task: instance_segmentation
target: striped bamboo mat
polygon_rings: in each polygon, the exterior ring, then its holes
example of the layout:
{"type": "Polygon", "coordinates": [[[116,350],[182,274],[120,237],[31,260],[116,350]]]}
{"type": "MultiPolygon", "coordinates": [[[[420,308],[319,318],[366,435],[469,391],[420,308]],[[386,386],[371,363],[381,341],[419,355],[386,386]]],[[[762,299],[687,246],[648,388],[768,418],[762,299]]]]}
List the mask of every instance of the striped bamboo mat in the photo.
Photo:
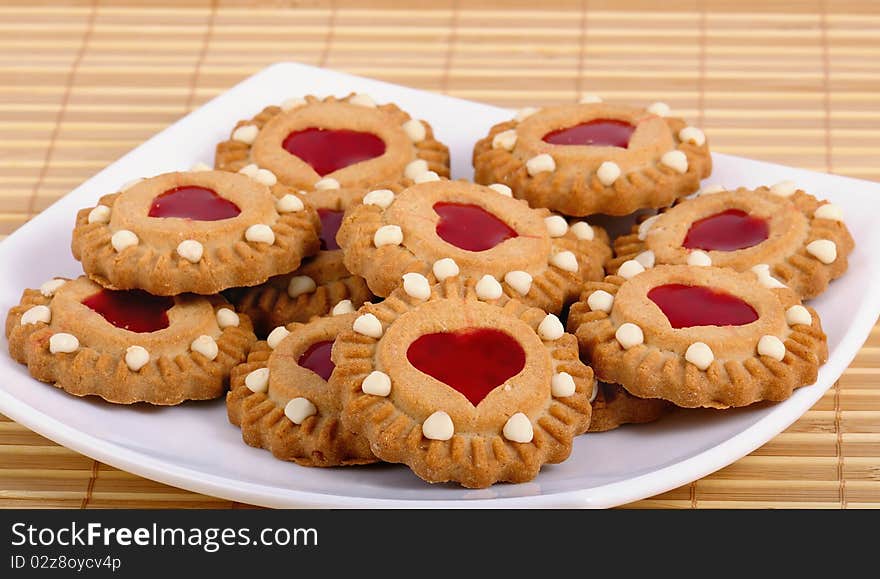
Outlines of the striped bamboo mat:
{"type": "MultiPolygon", "coordinates": [[[[0,237],[5,236],[62,195],[139,143],[243,78],[278,60],[294,60],[503,106],[570,102],[582,91],[640,103],[662,100],[706,130],[716,151],[875,180],[880,177],[876,156],[880,146],[880,3],[871,1],[649,0],[514,1],[338,2],[306,1],[296,10],[252,1],[186,2],[58,2],[6,0],[0,2],[0,237]]],[[[633,505],[639,507],[880,507],[880,328],[876,330],[837,386],[797,423],[750,456],[700,481],[633,505]]],[[[79,456],[0,416],[0,507],[206,507],[243,506],[150,482],[79,456]]]]}

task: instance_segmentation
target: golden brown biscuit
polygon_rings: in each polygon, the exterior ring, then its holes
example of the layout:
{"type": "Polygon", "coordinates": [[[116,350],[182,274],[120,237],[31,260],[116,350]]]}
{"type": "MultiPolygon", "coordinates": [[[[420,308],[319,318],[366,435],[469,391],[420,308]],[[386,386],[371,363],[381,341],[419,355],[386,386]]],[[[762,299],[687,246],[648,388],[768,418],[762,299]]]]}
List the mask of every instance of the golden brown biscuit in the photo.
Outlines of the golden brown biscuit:
{"type": "Polygon", "coordinates": [[[591,401],[592,407],[592,416],[588,432],[603,432],[615,429],[626,424],[641,424],[655,421],[675,408],[671,403],[658,399],[645,399],[634,396],[618,385],[602,382],[598,382],[596,386],[596,397],[591,401]]]}

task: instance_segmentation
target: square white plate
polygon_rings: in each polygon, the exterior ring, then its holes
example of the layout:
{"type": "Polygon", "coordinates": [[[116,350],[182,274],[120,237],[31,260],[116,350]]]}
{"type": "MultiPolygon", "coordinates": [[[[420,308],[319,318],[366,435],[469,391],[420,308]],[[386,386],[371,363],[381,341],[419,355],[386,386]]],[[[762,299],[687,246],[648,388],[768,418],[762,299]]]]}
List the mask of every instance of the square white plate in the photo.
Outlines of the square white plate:
{"type": "MultiPolygon", "coordinates": [[[[569,459],[560,465],[546,465],[534,481],[522,484],[499,484],[484,490],[466,490],[453,485],[427,485],[400,465],[324,469],[306,468],[275,460],[269,452],[244,445],[239,429],[227,423],[224,402],[190,403],[171,408],[114,406],[97,400],[77,398],[30,378],[26,369],[7,356],[5,340],[0,345],[0,412],[58,443],[113,466],[178,487],[252,504],[286,507],[608,507],[651,496],[689,482],[728,465],[773,438],[809,409],[845,370],[868,335],[880,311],[880,245],[880,184],[823,174],[717,154],[711,182],[729,186],[770,184],[790,178],[805,189],[841,206],[857,243],[847,274],[812,304],[820,313],[829,339],[830,359],[821,369],[817,384],[799,390],[786,402],[725,412],[680,411],[654,424],[579,437],[569,459]]],[[[188,168],[198,161],[212,162],[215,142],[225,139],[234,123],[288,97],[308,93],[322,95],[367,92],[380,102],[395,101],[415,117],[427,119],[452,152],[453,176],[470,178],[471,147],[493,124],[510,117],[510,111],[294,63],[281,63],[270,67],[239,84],[121,158],[15,232],[0,245],[0,307],[4,312],[18,301],[25,287],[35,287],[54,276],[78,276],[82,270],[69,254],[70,236],[76,212],[133,178],[188,168]]]]}

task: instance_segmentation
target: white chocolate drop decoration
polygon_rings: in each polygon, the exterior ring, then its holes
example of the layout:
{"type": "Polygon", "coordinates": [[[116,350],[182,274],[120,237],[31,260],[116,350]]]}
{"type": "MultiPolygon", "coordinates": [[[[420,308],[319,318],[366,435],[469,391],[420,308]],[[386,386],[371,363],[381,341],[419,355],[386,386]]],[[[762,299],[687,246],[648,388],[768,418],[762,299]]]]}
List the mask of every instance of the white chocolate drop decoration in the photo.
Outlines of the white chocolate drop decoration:
{"type": "Polygon", "coordinates": [[[685,143],[690,143],[699,146],[705,145],[706,139],[703,131],[696,127],[689,126],[682,129],[678,134],[679,140],[685,143]]]}
{"type": "Polygon", "coordinates": [[[404,169],[404,175],[407,179],[414,180],[419,175],[428,171],[429,170],[427,162],[422,159],[417,159],[407,164],[404,169]]]}
{"type": "Polygon", "coordinates": [[[579,101],[580,104],[592,104],[604,102],[602,98],[596,95],[586,94],[581,97],[579,101]]]}
{"type": "Polygon", "coordinates": [[[181,242],[178,245],[176,249],[177,254],[184,259],[192,263],[197,263],[203,258],[204,248],[202,244],[195,240],[189,239],[181,242]]]}
{"type": "Polygon", "coordinates": [[[576,385],[572,376],[566,372],[558,372],[553,375],[551,379],[551,392],[554,397],[567,397],[573,395],[576,390],[576,385]]]}
{"type": "Polygon", "coordinates": [[[832,264],[837,258],[837,246],[833,241],[826,239],[820,239],[810,242],[806,247],[806,251],[824,264],[832,264]]]}
{"type": "Polygon", "coordinates": [[[403,241],[403,233],[400,227],[396,225],[386,225],[379,228],[375,233],[373,238],[374,246],[378,248],[387,245],[391,245],[395,246],[400,245],[403,241]]]}
{"type": "Polygon", "coordinates": [[[433,440],[446,441],[452,438],[454,431],[454,425],[450,416],[445,411],[436,411],[425,420],[422,425],[422,433],[424,437],[433,440]]]}
{"type": "Polygon", "coordinates": [[[497,133],[493,138],[492,143],[492,149],[504,149],[508,151],[512,151],[516,144],[518,136],[515,130],[511,129],[497,133]]]}
{"type": "Polygon", "coordinates": [[[287,290],[289,297],[296,298],[301,295],[308,294],[315,292],[317,288],[317,285],[313,278],[303,275],[291,277],[287,290]]]}
{"type": "Polygon", "coordinates": [[[419,184],[428,182],[439,181],[441,180],[440,176],[435,172],[430,170],[419,174],[413,179],[414,183],[419,184]]]}
{"type": "Polygon", "coordinates": [[[285,416],[292,422],[297,425],[301,425],[307,418],[317,414],[317,408],[312,402],[305,398],[301,397],[292,398],[285,406],[284,411],[285,416]]]}
{"type": "Polygon", "coordinates": [[[489,188],[502,195],[506,197],[513,197],[512,190],[509,186],[499,183],[495,183],[488,186],[489,188]]]}
{"type": "Polygon", "coordinates": [[[678,173],[683,174],[687,172],[688,168],[688,163],[687,156],[682,151],[675,150],[664,153],[659,160],[661,164],[672,169],[678,173]]]}
{"type": "Polygon", "coordinates": [[[285,100],[280,104],[280,108],[285,112],[293,110],[307,104],[307,102],[304,98],[298,97],[294,97],[285,100]]]}
{"type": "Polygon", "coordinates": [[[539,109],[535,107],[525,107],[518,110],[514,117],[517,122],[521,122],[530,116],[536,113],[539,109]]]}
{"type": "Polygon", "coordinates": [[[270,187],[274,185],[278,182],[276,175],[271,171],[267,169],[260,168],[258,170],[253,178],[258,182],[262,184],[270,187]]]}
{"type": "Polygon", "coordinates": [[[111,244],[115,251],[120,252],[130,247],[133,247],[139,245],[139,237],[132,231],[123,229],[116,232],[111,236],[111,244]]]}
{"type": "Polygon", "coordinates": [[[256,393],[262,393],[268,391],[269,377],[269,369],[264,367],[255,370],[246,375],[245,380],[245,386],[253,392],[256,393]]]}
{"type": "Polygon", "coordinates": [[[699,370],[703,371],[707,370],[714,360],[714,353],[708,345],[702,342],[693,342],[687,349],[685,353],[685,360],[696,366],[699,370]]]}
{"type": "Polygon", "coordinates": [[[215,315],[218,325],[221,329],[225,329],[229,327],[238,327],[240,324],[240,318],[236,312],[228,308],[220,308],[215,315]]]}
{"type": "Polygon", "coordinates": [[[655,222],[659,219],[660,215],[655,215],[646,219],[639,225],[638,230],[638,239],[642,241],[646,240],[647,236],[649,233],[655,222]]]}
{"type": "Polygon", "coordinates": [[[410,139],[412,142],[417,143],[423,141],[426,137],[426,129],[424,125],[421,121],[415,119],[411,119],[402,124],[402,129],[410,139]]]}
{"type": "Polygon", "coordinates": [[[393,203],[395,196],[391,190],[387,189],[379,189],[371,191],[364,196],[363,201],[363,205],[373,205],[385,209],[389,207],[393,203]]]}
{"type": "Polygon", "coordinates": [[[111,208],[105,205],[97,205],[88,213],[87,221],[89,224],[96,223],[100,223],[105,224],[109,222],[111,217],[111,208]]]}
{"type": "Polygon", "coordinates": [[[352,327],[353,331],[362,335],[376,339],[382,338],[384,331],[381,323],[375,315],[371,313],[361,314],[358,318],[355,319],[352,327]]]}
{"type": "Polygon", "coordinates": [[[595,237],[595,232],[589,224],[585,222],[577,222],[571,225],[570,229],[577,239],[582,240],[593,240],[595,237]]]}
{"type": "Polygon", "coordinates": [[[757,347],[757,351],[759,355],[766,356],[781,362],[785,358],[786,349],[784,344],[778,337],[770,335],[765,335],[760,338],[757,347]]]}
{"type": "Polygon", "coordinates": [[[603,290],[597,290],[590,294],[587,299],[587,304],[591,311],[601,311],[606,313],[610,313],[613,307],[614,301],[614,296],[610,293],[603,290]]]}
{"type": "Polygon", "coordinates": [[[526,166],[528,174],[533,177],[544,172],[552,172],[556,170],[556,163],[551,155],[543,153],[529,159],[526,163],[526,166]]]}
{"type": "Polygon", "coordinates": [[[599,383],[595,381],[594,381],[589,401],[591,404],[594,402],[598,395],[599,389],[599,383]]]}
{"type": "Polygon", "coordinates": [[[568,225],[566,221],[562,216],[556,215],[552,215],[544,219],[544,220],[548,233],[552,238],[556,238],[564,236],[568,230],[568,225]]]}
{"type": "Polygon", "coordinates": [[[274,244],[275,240],[275,235],[272,229],[268,225],[262,224],[254,224],[247,228],[245,232],[245,239],[250,242],[258,243],[262,243],[270,245],[274,244]]]}
{"type": "Polygon", "coordinates": [[[611,161],[604,161],[598,168],[596,174],[601,184],[605,186],[611,186],[621,176],[621,169],[617,164],[611,161]]]}
{"type": "Polygon", "coordinates": [[[314,184],[314,188],[317,190],[333,190],[340,189],[340,183],[335,178],[326,177],[321,179],[314,184]]]}
{"type": "Polygon", "coordinates": [[[486,274],[475,284],[475,292],[477,297],[482,300],[494,300],[500,298],[503,294],[503,289],[500,283],[493,276],[486,274]]]}
{"type": "Polygon", "coordinates": [[[135,345],[127,348],[124,358],[126,364],[131,371],[136,372],[149,363],[150,355],[146,349],[140,346],[135,345]]]}
{"type": "Polygon", "coordinates": [[[421,300],[427,300],[431,295],[431,289],[427,278],[421,274],[417,273],[407,273],[402,276],[404,292],[411,297],[421,300]]]}
{"type": "Polygon", "coordinates": [[[356,311],[351,300],[345,299],[337,303],[332,309],[331,314],[335,316],[338,315],[343,315],[355,312],[356,311]]]}
{"type": "Polygon", "coordinates": [[[750,269],[757,275],[760,284],[770,289],[788,287],[773,276],[770,271],[770,266],[767,264],[757,264],[750,269]]]}
{"type": "Polygon", "coordinates": [[[232,134],[232,139],[247,144],[252,144],[256,139],[259,133],[259,128],[255,125],[242,125],[234,130],[232,134]]]}
{"type": "Polygon", "coordinates": [[[375,102],[369,95],[363,93],[359,93],[350,97],[347,101],[351,104],[368,108],[376,108],[377,106],[375,102]]]}
{"type": "Polygon", "coordinates": [[[303,201],[296,195],[288,193],[286,194],[276,201],[276,210],[280,213],[293,213],[302,211],[305,207],[303,201]]]}
{"type": "Polygon", "coordinates": [[[615,337],[619,344],[626,350],[638,345],[644,343],[644,335],[642,330],[638,325],[628,322],[620,326],[615,333],[615,337]]]}
{"type": "Polygon", "coordinates": [[[560,269],[573,273],[577,272],[579,269],[579,264],[577,258],[573,252],[565,250],[552,255],[549,261],[550,264],[560,269]]]}
{"type": "Polygon", "coordinates": [[[78,339],[72,334],[62,332],[52,335],[49,340],[49,350],[51,354],[64,353],[72,353],[77,351],[80,345],[78,339]]]}
{"type": "Polygon", "coordinates": [[[257,164],[251,163],[239,169],[238,173],[245,175],[253,179],[255,178],[260,168],[257,164]]]}
{"type": "Polygon", "coordinates": [[[20,325],[24,326],[25,325],[34,324],[40,322],[47,324],[51,323],[51,311],[49,307],[45,305],[38,305],[30,308],[23,313],[20,319],[20,325]]]}
{"type": "Polygon", "coordinates": [[[656,256],[652,250],[647,250],[638,254],[634,259],[636,261],[640,263],[645,269],[649,269],[654,267],[656,260],[656,256]]]}
{"type": "Polygon", "coordinates": [[[361,391],[367,394],[385,397],[390,394],[392,385],[390,377],[386,374],[380,371],[373,371],[365,377],[361,385],[361,391]]]}
{"type": "Polygon", "coordinates": [[[807,308],[801,305],[794,305],[787,309],[785,313],[786,321],[789,326],[796,325],[812,325],[812,317],[807,308]]]}
{"type": "Polygon", "coordinates": [[[556,315],[552,314],[547,314],[538,326],[537,331],[538,334],[541,339],[547,341],[556,341],[564,335],[564,328],[562,323],[556,315]]]}
{"type": "Polygon", "coordinates": [[[279,326],[274,328],[267,337],[267,344],[270,348],[274,350],[290,333],[284,326],[279,326]]]}
{"type": "Polygon", "coordinates": [[[628,280],[644,272],[646,268],[639,261],[632,259],[624,262],[619,268],[616,275],[628,280]]]}
{"type": "Polygon", "coordinates": [[[203,355],[209,360],[213,360],[217,357],[219,350],[217,343],[213,337],[206,335],[200,335],[191,343],[190,348],[192,351],[203,355]]]}
{"type": "Polygon", "coordinates": [[[190,170],[192,172],[206,172],[214,170],[211,166],[203,162],[198,162],[192,166],[190,170]]]}
{"type": "Polygon", "coordinates": [[[662,102],[655,102],[647,107],[647,111],[653,114],[658,116],[665,117],[669,115],[671,111],[670,107],[666,103],[662,102]]]}
{"type": "Polygon", "coordinates": [[[693,250],[688,254],[687,259],[687,264],[693,266],[707,267],[712,265],[712,261],[710,256],[703,251],[699,250],[693,250]]]}
{"type": "Polygon", "coordinates": [[[438,281],[444,281],[445,279],[459,275],[460,269],[456,262],[451,258],[442,258],[434,263],[432,267],[433,274],[438,281]]]}
{"type": "Polygon", "coordinates": [[[533,427],[527,416],[523,413],[517,412],[508,419],[503,428],[502,433],[507,440],[518,443],[528,443],[532,441],[534,436],[533,427]]]}
{"type": "Polygon", "coordinates": [[[770,187],[770,192],[775,195],[783,197],[788,197],[794,194],[797,190],[797,186],[795,182],[790,180],[784,180],[775,184],[770,187]]]}
{"type": "Polygon", "coordinates": [[[527,295],[530,291],[533,280],[533,277],[527,272],[519,270],[514,270],[505,274],[504,281],[514,290],[521,295],[527,295]]]}
{"type": "Polygon", "coordinates": [[[46,282],[40,286],[40,293],[45,297],[52,297],[57,291],[62,286],[67,282],[67,280],[61,279],[53,279],[46,282]]]}
{"type": "Polygon", "coordinates": [[[826,203],[817,208],[813,215],[816,218],[826,219],[836,221],[843,221],[843,213],[840,207],[831,203],[826,203]]]}

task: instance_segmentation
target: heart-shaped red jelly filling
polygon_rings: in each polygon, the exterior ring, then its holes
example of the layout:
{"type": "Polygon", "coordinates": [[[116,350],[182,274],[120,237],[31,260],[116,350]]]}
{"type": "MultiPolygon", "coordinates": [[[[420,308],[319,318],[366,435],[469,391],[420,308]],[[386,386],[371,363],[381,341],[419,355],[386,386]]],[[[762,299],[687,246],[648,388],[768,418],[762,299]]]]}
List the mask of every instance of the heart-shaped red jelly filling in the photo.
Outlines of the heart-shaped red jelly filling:
{"type": "Polygon", "coordinates": [[[505,332],[487,328],[478,328],[451,332],[427,334],[416,339],[408,348],[407,355],[410,364],[420,371],[433,377],[460,392],[476,407],[492,390],[520,372],[525,367],[525,353],[518,341],[505,332]]]}
{"type": "Polygon", "coordinates": [[[318,209],[318,214],[321,222],[320,243],[321,250],[337,250],[341,248],[336,241],[336,236],[344,216],[344,212],[325,209],[318,209]]]}
{"type": "Polygon", "coordinates": [[[386,150],[385,142],[375,134],[343,129],[325,129],[313,127],[292,132],[283,140],[282,147],[289,153],[301,159],[312,167],[319,175],[323,176],[353,164],[381,156],[386,150]]]}
{"type": "Polygon", "coordinates": [[[302,367],[310,370],[321,377],[324,381],[328,381],[335,367],[331,359],[331,354],[333,343],[331,339],[330,341],[322,341],[311,344],[301,355],[298,360],[298,365],[302,367]]]}
{"type": "Polygon", "coordinates": [[[240,214],[240,209],[236,204],[220,196],[213,190],[197,186],[182,186],[167,191],[161,194],[154,199],[147,216],[159,218],[168,217],[186,218],[201,221],[215,221],[235,217],[240,214]]]}
{"type": "Polygon", "coordinates": [[[174,304],[174,299],[170,297],[154,296],[141,290],[118,291],[104,289],[84,299],[81,303],[101,315],[109,322],[115,326],[132,332],[143,333],[161,330],[170,326],[167,312],[174,304]]]}
{"type": "Polygon", "coordinates": [[[677,329],[695,326],[737,326],[752,323],[758,319],[758,315],[752,306],[739,298],[724,292],[703,286],[692,286],[680,284],[666,284],[651,289],[647,295],[662,311],[669,321],[672,327],[677,329]]]}
{"type": "Polygon", "coordinates": [[[625,121],[610,119],[597,119],[570,127],[553,131],[543,136],[543,141],[556,145],[575,145],[608,146],[627,148],[632,134],[635,130],[634,126],[625,121]]]}
{"type": "Polygon", "coordinates": [[[465,250],[477,252],[491,249],[504,241],[519,236],[515,231],[503,221],[478,205],[440,202],[433,205],[433,209],[440,217],[436,230],[437,235],[446,242],[465,250]]]}
{"type": "Polygon", "coordinates": [[[754,217],[739,209],[730,209],[693,222],[683,242],[683,246],[690,249],[733,251],[754,246],[766,240],[769,235],[769,227],[765,220],[754,217]]]}

